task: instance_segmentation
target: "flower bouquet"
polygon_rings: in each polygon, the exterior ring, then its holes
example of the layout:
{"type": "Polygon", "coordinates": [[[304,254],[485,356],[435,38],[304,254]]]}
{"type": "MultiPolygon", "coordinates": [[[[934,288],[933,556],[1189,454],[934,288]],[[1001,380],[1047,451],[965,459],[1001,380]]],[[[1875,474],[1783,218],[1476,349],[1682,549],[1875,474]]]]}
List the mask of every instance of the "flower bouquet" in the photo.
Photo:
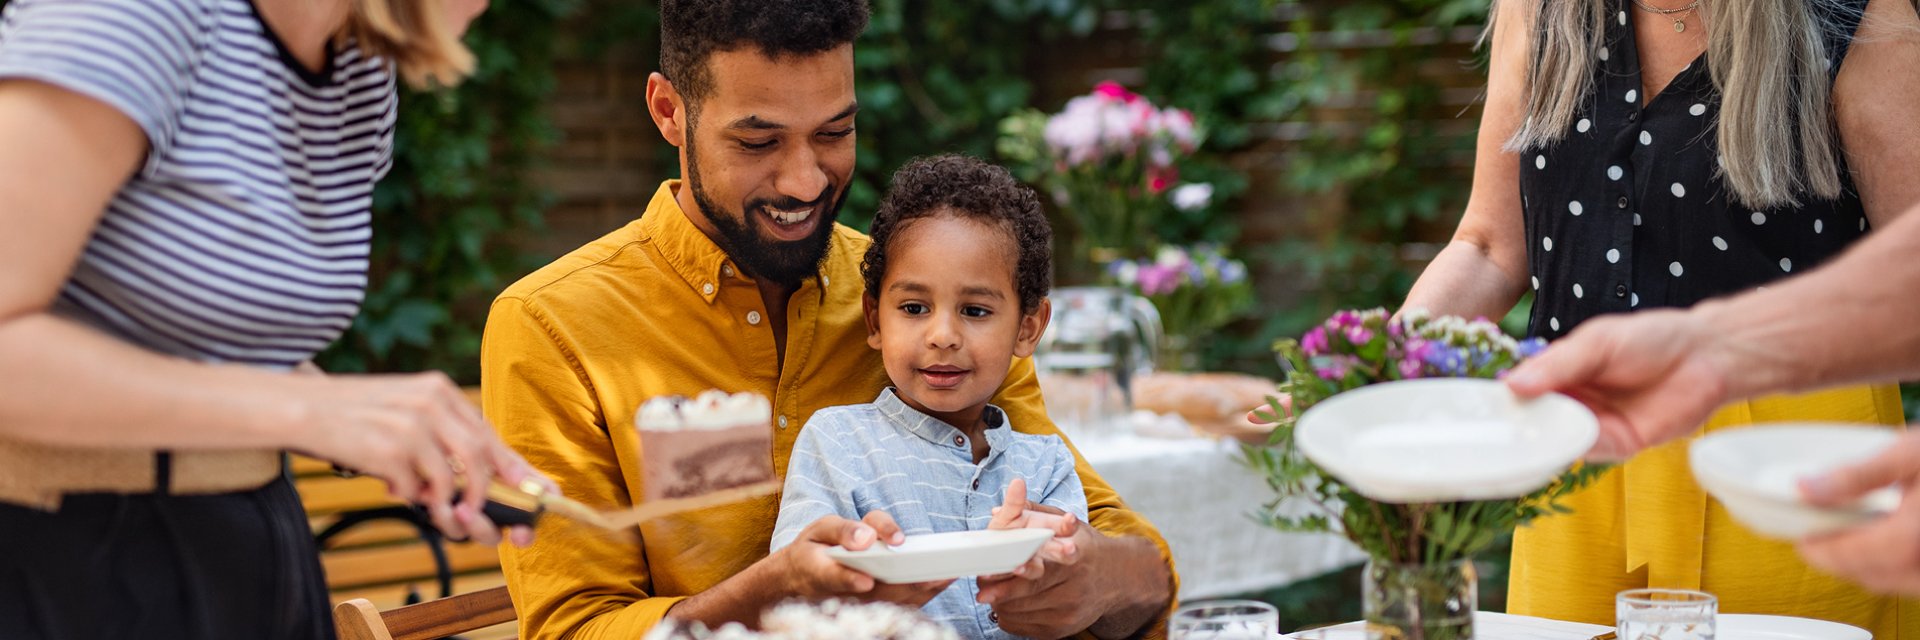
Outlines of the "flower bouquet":
{"type": "MultiPolygon", "coordinates": [[[[1049,193],[1066,218],[1079,230],[1079,257],[1101,262],[1115,258],[1144,255],[1152,244],[1145,221],[1174,205],[1167,195],[1177,185],[1180,162],[1195,151],[1203,138],[1190,113],[1181,109],[1156,107],[1149,100],[1112,82],[1102,82],[1089,94],[1071,99],[1060,113],[1048,115],[1032,109],[1009,117],[1001,123],[1000,154],[1022,169],[1023,177],[1049,193]]],[[[1181,190],[1182,204],[1204,206],[1208,188],[1181,190]]]]}
{"type": "Polygon", "coordinates": [[[1172,370],[1193,370],[1197,365],[1197,353],[1205,336],[1245,314],[1255,300],[1244,263],[1228,257],[1222,249],[1213,245],[1201,244],[1190,247],[1162,246],[1151,260],[1115,260],[1106,264],[1106,273],[1115,283],[1149,299],[1159,312],[1166,339],[1161,360],[1172,370]]]}
{"type": "Polygon", "coordinates": [[[1362,595],[1371,637],[1401,640],[1449,640],[1472,637],[1471,616],[1478,602],[1471,559],[1520,525],[1549,514],[1570,511],[1557,500],[1591,483],[1604,469],[1598,466],[1574,466],[1546,487],[1516,499],[1438,503],[1397,504],[1370,500],[1314,464],[1295,446],[1294,429],[1302,412],[1337,394],[1376,383],[1434,377],[1496,378],[1545,347],[1541,339],[1514,340],[1489,321],[1431,316],[1415,309],[1392,319],[1383,308],[1366,311],[1341,311],[1297,340],[1283,340],[1275,348],[1291,369],[1280,390],[1285,396],[1270,398],[1268,410],[1276,426],[1267,446],[1246,449],[1251,463],[1265,475],[1278,496],[1260,514],[1267,525],[1288,532],[1339,532],[1370,556],[1362,595]],[[1283,503],[1300,499],[1310,506],[1306,513],[1282,508],[1283,503]]]}

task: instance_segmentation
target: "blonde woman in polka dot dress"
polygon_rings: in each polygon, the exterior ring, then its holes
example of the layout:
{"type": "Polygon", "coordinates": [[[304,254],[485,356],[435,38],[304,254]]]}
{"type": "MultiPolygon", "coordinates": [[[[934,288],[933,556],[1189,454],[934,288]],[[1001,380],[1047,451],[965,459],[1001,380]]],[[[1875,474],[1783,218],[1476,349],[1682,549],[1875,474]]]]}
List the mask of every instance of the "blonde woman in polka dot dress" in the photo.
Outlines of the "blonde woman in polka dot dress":
{"type": "MultiPolygon", "coordinates": [[[[1831,258],[1873,228],[1920,203],[1920,72],[1920,19],[1911,0],[1538,0],[1497,3],[1490,82],[1472,194],[1454,240],[1418,280],[1405,305],[1454,315],[1500,317],[1528,292],[1535,294],[1529,333],[1552,340],[1596,315],[1691,305],[1711,297],[1753,289],[1831,258]]],[[[1761,539],[1737,524],[1698,488],[1687,469],[1684,441],[1647,451],[1572,499],[1576,514],[1542,521],[1516,535],[1509,608],[1515,613],[1611,625],[1615,592],[1641,586],[1700,589],[1718,594],[1723,612],[1783,614],[1828,619],[1867,628],[1882,640],[1920,637],[1920,605],[1871,594],[1806,567],[1788,544],[1761,539]]],[[[1785,419],[1899,424],[1902,414],[1896,388],[1881,385],[1741,402],[1723,407],[1702,432],[1785,419]]]]}

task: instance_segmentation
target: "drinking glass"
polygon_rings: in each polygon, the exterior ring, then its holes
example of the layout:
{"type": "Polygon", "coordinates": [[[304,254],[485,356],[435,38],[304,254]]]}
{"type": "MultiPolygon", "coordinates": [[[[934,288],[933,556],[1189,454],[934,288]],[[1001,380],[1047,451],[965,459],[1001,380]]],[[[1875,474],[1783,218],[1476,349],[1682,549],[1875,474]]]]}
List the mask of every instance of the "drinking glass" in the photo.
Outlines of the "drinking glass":
{"type": "Polygon", "coordinates": [[[1717,599],[1709,594],[1697,591],[1662,589],[1638,589],[1620,592],[1616,598],[1616,634],[1619,640],[1714,640],[1717,609],[1717,599]]]}
{"type": "Polygon", "coordinates": [[[1247,600],[1225,600],[1192,603],[1181,606],[1169,620],[1169,640],[1272,640],[1277,633],[1278,625],[1277,609],[1267,603],[1247,600]]]}

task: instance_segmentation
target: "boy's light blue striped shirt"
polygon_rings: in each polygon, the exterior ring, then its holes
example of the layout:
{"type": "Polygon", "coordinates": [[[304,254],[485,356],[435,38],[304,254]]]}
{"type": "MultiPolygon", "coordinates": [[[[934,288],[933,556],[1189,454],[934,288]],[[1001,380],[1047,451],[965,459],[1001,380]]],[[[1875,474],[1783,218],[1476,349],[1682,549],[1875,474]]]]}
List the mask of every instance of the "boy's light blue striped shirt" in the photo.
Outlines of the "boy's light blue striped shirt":
{"type": "MultiPolygon", "coordinates": [[[[1002,504],[1007,484],[1016,477],[1026,480],[1029,500],[1059,508],[1085,521],[1088,507],[1070,450],[1058,436],[1014,433],[1001,410],[989,404],[985,414],[989,455],[977,465],[972,462],[972,443],[962,431],[910,407],[889,387],[873,403],[828,408],[815,413],[796,440],[771,545],[776,551],[793,542],[807,525],[829,514],[856,520],[877,509],[891,515],[907,535],[984,529],[991,522],[991,508],[1002,504]]],[[[1013,638],[995,624],[990,607],[976,603],[978,588],[974,577],[959,579],[922,609],[968,638],[996,639],[1013,638]]]]}

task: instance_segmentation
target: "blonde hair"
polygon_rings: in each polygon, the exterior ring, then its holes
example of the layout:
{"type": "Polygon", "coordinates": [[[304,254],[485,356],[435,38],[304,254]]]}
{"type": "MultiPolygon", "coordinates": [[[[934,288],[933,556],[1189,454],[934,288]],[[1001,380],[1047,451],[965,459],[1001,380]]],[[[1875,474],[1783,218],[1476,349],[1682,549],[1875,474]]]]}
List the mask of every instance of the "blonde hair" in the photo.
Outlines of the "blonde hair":
{"type": "Polygon", "coordinates": [[[442,0],[351,0],[348,33],[355,38],[363,52],[391,60],[404,81],[416,88],[450,87],[456,85],[471,73],[475,64],[474,57],[449,23],[442,0]]]}
{"type": "MultiPolygon", "coordinates": [[[[1854,37],[1817,17],[1815,4],[1830,14],[1860,18],[1860,10],[1843,6],[1841,0],[1736,0],[1701,4],[1701,16],[1707,27],[1707,52],[1712,82],[1721,95],[1715,142],[1722,159],[1715,171],[1729,187],[1735,201],[1752,208],[1797,207],[1804,193],[1831,200],[1842,193],[1842,164],[1830,100],[1831,79],[1825,44],[1829,37],[1845,40],[1854,37]]],[[[1539,0],[1533,19],[1533,45],[1529,62],[1526,118],[1504,147],[1510,152],[1549,146],[1565,136],[1582,102],[1592,99],[1592,66],[1603,43],[1607,11],[1601,0],[1539,0]]]]}

